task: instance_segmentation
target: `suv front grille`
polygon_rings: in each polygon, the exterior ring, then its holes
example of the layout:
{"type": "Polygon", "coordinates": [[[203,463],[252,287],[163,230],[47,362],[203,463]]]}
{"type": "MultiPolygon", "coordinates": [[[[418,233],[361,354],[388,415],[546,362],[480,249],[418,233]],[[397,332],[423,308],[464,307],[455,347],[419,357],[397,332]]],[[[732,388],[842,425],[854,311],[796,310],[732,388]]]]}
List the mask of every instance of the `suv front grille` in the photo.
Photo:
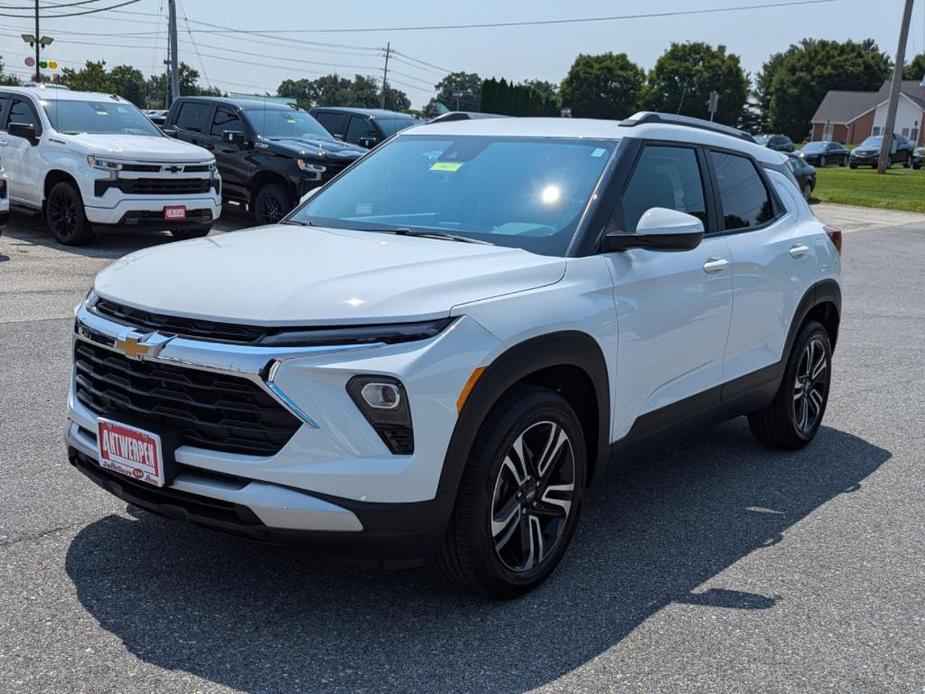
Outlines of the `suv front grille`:
{"type": "Polygon", "coordinates": [[[189,445],[212,450],[249,455],[269,456],[278,452],[300,428],[300,421],[256,384],[243,378],[151,362],[135,361],[103,347],[77,340],[74,353],[77,398],[94,413],[119,419],[119,412],[157,427],[178,431],[178,445],[189,445]]]}
{"type": "Polygon", "coordinates": [[[155,313],[123,305],[101,298],[92,307],[93,312],[120,323],[132,326],[142,332],[156,331],[166,335],[172,335],[223,342],[253,343],[260,339],[267,331],[265,327],[226,323],[164,315],[155,313]]]}

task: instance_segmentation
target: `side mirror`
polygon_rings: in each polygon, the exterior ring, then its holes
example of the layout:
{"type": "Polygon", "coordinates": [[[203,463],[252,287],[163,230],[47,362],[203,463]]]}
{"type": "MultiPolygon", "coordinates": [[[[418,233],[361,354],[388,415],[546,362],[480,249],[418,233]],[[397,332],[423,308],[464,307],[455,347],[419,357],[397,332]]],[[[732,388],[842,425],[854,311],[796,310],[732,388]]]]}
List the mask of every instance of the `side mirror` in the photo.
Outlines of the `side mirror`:
{"type": "Polygon", "coordinates": [[[224,130],[222,136],[223,141],[229,144],[237,146],[243,146],[246,141],[245,133],[241,131],[231,130],[224,130]]]}
{"type": "Polygon", "coordinates": [[[28,140],[32,146],[37,145],[39,141],[36,135],[36,130],[34,124],[20,123],[14,123],[9,123],[8,130],[8,134],[28,140]]]}
{"type": "Polygon", "coordinates": [[[161,131],[168,137],[177,138],[178,134],[176,129],[172,127],[161,127],[161,131]]]}
{"type": "Polygon", "coordinates": [[[344,135],[339,133],[336,133],[332,135],[336,140],[341,141],[345,140],[344,139],[344,135]]]}
{"type": "Polygon", "coordinates": [[[601,249],[605,252],[617,252],[635,248],[642,248],[657,251],[685,251],[694,249],[701,243],[704,233],[703,222],[695,216],[675,210],[655,206],[646,211],[639,220],[635,234],[616,232],[608,233],[604,238],[601,249]]]}
{"type": "Polygon", "coordinates": [[[378,142],[378,138],[374,136],[368,136],[360,138],[359,143],[363,148],[369,149],[373,148],[378,142]]]}

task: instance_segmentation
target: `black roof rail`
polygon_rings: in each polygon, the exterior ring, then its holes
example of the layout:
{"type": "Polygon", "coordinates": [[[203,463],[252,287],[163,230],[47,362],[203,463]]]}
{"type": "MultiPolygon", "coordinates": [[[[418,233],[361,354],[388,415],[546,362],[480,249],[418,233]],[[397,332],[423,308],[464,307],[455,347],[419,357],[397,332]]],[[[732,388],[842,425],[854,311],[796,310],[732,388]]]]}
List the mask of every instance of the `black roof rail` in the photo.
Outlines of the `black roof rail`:
{"type": "Polygon", "coordinates": [[[714,132],[734,137],[748,142],[755,143],[753,136],[745,131],[732,127],[688,116],[655,112],[641,111],[620,122],[621,126],[630,127],[650,123],[657,123],[686,126],[714,132]]]}

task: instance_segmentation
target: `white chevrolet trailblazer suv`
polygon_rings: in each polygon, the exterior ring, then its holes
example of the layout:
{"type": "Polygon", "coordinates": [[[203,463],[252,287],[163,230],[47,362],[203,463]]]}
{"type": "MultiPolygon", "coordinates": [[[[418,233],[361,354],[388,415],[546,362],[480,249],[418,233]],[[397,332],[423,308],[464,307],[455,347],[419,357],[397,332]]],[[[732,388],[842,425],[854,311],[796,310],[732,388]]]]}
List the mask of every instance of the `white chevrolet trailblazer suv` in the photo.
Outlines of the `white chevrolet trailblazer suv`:
{"type": "Polygon", "coordinates": [[[0,155],[10,177],[10,198],[13,206],[43,214],[52,235],[62,244],[81,245],[92,239],[94,226],[148,227],[161,230],[168,229],[180,239],[206,235],[221,212],[221,183],[213,155],[197,146],[166,137],[136,106],[116,95],[72,91],[59,87],[0,87],[0,155]]]}
{"type": "Polygon", "coordinates": [[[502,598],[533,588],[551,573],[570,544],[589,483],[609,459],[633,444],[745,414],[757,439],[770,446],[797,449],[813,440],[825,412],[840,316],[840,231],[821,225],[802,198],[780,154],[757,145],[738,131],[690,119],[645,112],[623,122],[570,119],[485,119],[441,123],[406,129],[312,194],[279,225],[138,251],[104,269],[77,311],[66,439],[70,462],[100,486],[136,506],[188,523],[266,541],[304,541],[333,555],[360,554],[399,564],[433,556],[448,575],[467,588],[502,598]]]}

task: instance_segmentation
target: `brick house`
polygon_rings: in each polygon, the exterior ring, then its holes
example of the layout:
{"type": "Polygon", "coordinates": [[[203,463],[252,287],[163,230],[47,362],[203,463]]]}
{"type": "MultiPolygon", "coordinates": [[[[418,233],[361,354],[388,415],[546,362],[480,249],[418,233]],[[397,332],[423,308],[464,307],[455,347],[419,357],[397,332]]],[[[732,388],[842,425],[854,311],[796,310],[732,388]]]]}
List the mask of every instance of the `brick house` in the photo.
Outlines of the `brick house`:
{"type": "MultiPolygon", "coordinates": [[[[879,135],[885,126],[890,87],[889,79],[878,92],[859,92],[832,90],[826,94],[812,118],[812,140],[831,140],[845,144],[857,144],[870,135],[879,135]]],[[[920,145],[925,144],[925,130],[922,125],[925,118],[925,86],[914,80],[902,81],[896,119],[895,132],[908,138],[920,145]]]]}

